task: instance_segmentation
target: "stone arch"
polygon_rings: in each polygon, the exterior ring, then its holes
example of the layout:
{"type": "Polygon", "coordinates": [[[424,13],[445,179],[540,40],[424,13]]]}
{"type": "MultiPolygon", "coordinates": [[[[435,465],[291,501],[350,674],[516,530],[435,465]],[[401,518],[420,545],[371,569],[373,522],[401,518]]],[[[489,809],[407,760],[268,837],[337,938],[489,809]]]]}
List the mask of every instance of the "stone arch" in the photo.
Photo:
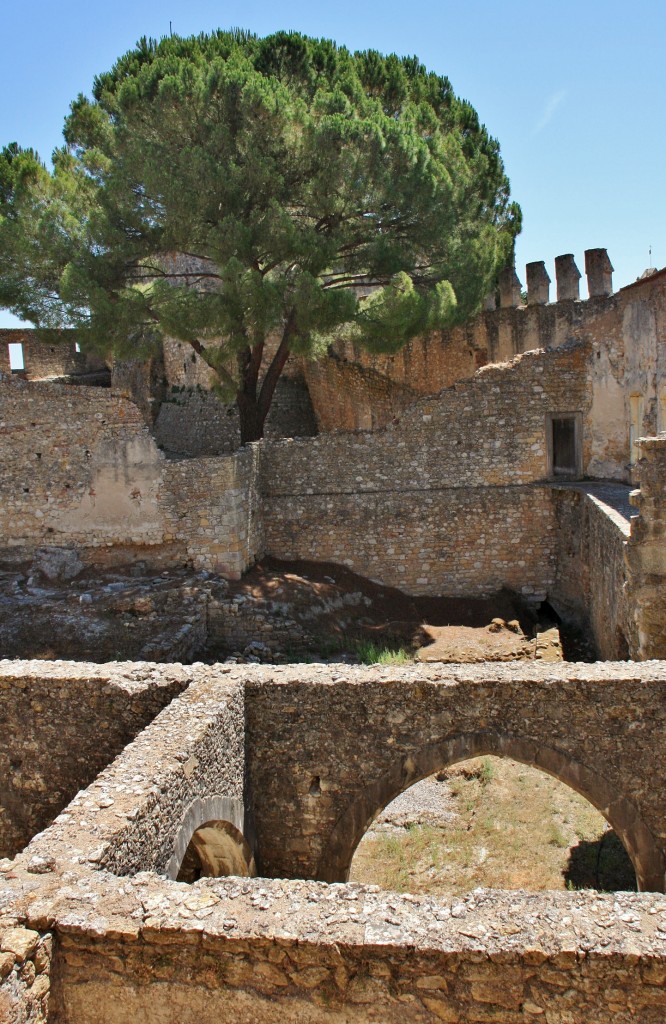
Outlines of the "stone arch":
{"type": "Polygon", "coordinates": [[[175,880],[190,872],[197,866],[199,875],[210,877],[229,875],[250,876],[256,874],[253,851],[244,831],[244,807],[242,799],[216,796],[194,799],[188,806],[174,844],[174,850],[165,872],[170,879],[175,880]]]}
{"type": "Polygon", "coordinates": [[[665,856],[633,803],[615,791],[602,776],[556,748],[508,733],[496,731],[483,731],[458,735],[442,742],[431,744],[397,762],[385,773],[355,795],[333,829],[318,865],[316,879],[329,882],[346,882],[356,847],[376,816],[398,795],[415,783],[455,763],[484,755],[504,756],[539,769],[569,786],[594,805],[606,819],[622,841],[634,867],[639,890],[664,892],[665,856]]]}

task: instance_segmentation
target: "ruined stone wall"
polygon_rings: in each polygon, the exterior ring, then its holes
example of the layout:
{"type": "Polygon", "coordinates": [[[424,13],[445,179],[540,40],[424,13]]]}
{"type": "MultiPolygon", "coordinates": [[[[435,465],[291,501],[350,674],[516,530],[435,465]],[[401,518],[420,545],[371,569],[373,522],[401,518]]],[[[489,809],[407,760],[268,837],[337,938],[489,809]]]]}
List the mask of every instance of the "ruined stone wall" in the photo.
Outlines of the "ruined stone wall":
{"type": "Polygon", "coordinates": [[[327,669],[311,667],[307,678],[296,668],[282,668],[280,687],[256,669],[245,669],[249,784],[257,837],[257,862],[260,873],[278,877],[316,877],[332,881],[344,880],[358,842],[375,816],[405,788],[453,763],[484,754],[504,756],[539,767],[577,790],[604,814],[627,847],[642,888],[664,890],[666,760],[655,757],[666,722],[664,663],[645,664],[440,666],[427,669],[327,669]]]}
{"type": "Polygon", "coordinates": [[[264,527],[259,490],[259,445],[247,445],[234,455],[223,459],[205,458],[167,462],[165,468],[168,512],[172,531],[164,538],[185,545],[188,559],[196,568],[216,571],[235,580],[264,552],[264,527]]]}
{"type": "Polygon", "coordinates": [[[77,351],[75,342],[67,337],[68,331],[62,331],[62,343],[48,343],[37,341],[33,329],[17,329],[0,329],[0,372],[9,372],[9,344],[18,344],[22,346],[25,373],[26,380],[35,380],[54,377],[70,376],[75,377],[103,370],[107,367],[104,359],[96,354],[77,351]]]}
{"type": "Polygon", "coordinates": [[[103,389],[75,388],[54,384],[31,384],[6,378],[0,381],[0,440],[4,467],[0,483],[0,533],[2,548],[33,548],[45,543],[83,548],[113,544],[155,545],[163,542],[163,517],[159,509],[163,462],[135,405],[103,389]]]}
{"type": "Polygon", "coordinates": [[[13,856],[38,832],[47,826],[77,792],[85,787],[158,713],[186,684],[186,678],[179,668],[149,665],[118,668],[61,662],[0,661],[0,857],[13,856]]]}
{"type": "Polygon", "coordinates": [[[195,666],[183,671],[192,683],[56,822],[12,862],[0,861],[0,1006],[14,1024],[77,1024],[94,1019],[98,1024],[160,1024],[173,1018],[181,1024],[273,1024],[277,1015],[287,1023],[408,1024],[547,1021],[553,1024],[662,1024],[666,1005],[666,897],[653,893],[533,893],[480,890],[452,899],[389,892],[370,886],[265,878],[203,878],[191,885],[170,881],[167,859],[185,822],[197,828],[191,809],[221,790],[241,815],[243,748],[251,755],[249,797],[253,799],[260,845],[268,813],[274,816],[269,839],[276,857],[296,861],[333,826],[352,846],[382,803],[434,768],[485,750],[529,760],[599,802],[624,839],[637,839],[637,819],[651,822],[663,845],[664,758],[655,750],[664,732],[664,664],[571,666],[493,666],[392,669],[304,666],[281,669],[195,666]],[[243,736],[243,687],[248,734],[243,736]]]}
{"type": "Polygon", "coordinates": [[[29,558],[43,545],[77,548],[86,562],[116,565],[139,558],[153,564],[170,560],[237,576],[255,560],[263,545],[256,481],[258,473],[256,445],[228,459],[208,459],[168,462],[158,450],[136,405],[124,398],[107,390],[52,384],[32,384],[4,377],[0,382],[0,446],[3,456],[3,472],[0,482],[0,546],[5,556],[29,558]]]}
{"type": "Polygon", "coordinates": [[[362,886],[343,886],[332,892],[327,886],[301,883],[205,880],[189,898],[163,883],[142,884],[117,899],[113,928],[93,927],[91,911],[79,912],[77,926],[68,925],[63,906],[53,970],[54,1007],[59,1024],[74,1024],[93,1019],[101,1024],[158,1024],[175,1016],[180,1024],[273,1024],[278,1019],[285,1024],[369,1024],[430,1024],[434,1021],[468,1024],[495,1021],[504,1024],[529,1024],[542,1019],[550,1024],[631,1024],[662,1024],[666,1003],[664,946],[656,927],[666,926],[666,905],[661,898],[623,894],[499,894],[479,891],[452,903],[421,897],[372,891],[362,886]]]}
{"type": "Polygon", "coordinates": [[[410,417],[410,395],[435,393],[470,376],[482,365],[510,360],[518,354],[535,349],[559,348],[569,342],[582,341],[590,347],[586,371],[592,391],[584,422],[588,450],[587,472],[597,479],[631,480],[631,439],[666,427],[666,273],[662,271],[639,281],[615,294],[596,294],[584,302],[572,297],[550,304],[535,304],[484,311],[467,323],[411,342],[395,355],[374,355],[348,344],[335,344],[331,358],[304,366],[321,430],[380,427],[398,416],[410,417]]]}
{"type": "Polygon", "coordinates": [[[360,574],[415,593],[482,594],[506,585],[529,595],[542,593],[552,579],[553,541],[552,507],[548,495],[531,485],[547,477],[546,414],[586,406],[585,348],[574,347],[547,354],[531,353],[504,367],[492,366],[431,399],[422,399],[411,408],[410,417],[374,433],[323,435],[313,440],[265,445],[262,466],[267,554],[345,563],[360,574]]]}
{"type": "Polygon", "coordinates": [[[625,560],[624,551],[629,532],[629,518],[617,509],[618,489],[591,484],[553,486],[552,495],[555,511],[557,544],[555,582],[547,597],[563,619],[573,621],[590,629],[599,657],[605,660],[625,660],[629,655],[627,636],[632,612],[627,602],[625,560]]]}
{"type": "Polygon", "coordinates": [[[632,657],[642,659],[666,657],[666,434],[653,438],[643,438],[638,441],[639,453],[640,490],[631,494],[639,515],[631,520],[631,533],[626,547],[627,599],[633,612],[628,623],[630,653],[632,657]]]}

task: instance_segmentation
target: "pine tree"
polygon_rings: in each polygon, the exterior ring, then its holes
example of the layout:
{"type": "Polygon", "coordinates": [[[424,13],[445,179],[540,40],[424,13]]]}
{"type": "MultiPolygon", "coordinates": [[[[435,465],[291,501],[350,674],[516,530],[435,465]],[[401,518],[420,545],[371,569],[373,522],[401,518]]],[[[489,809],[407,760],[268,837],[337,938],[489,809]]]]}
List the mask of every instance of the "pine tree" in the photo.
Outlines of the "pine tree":
{"type": "Polygon", "coordinates": [[[331,42],[283,32],[263,39],[238,31],[141,42],[94,82],[93,99],[78,96],[64,125],[65,146],[55,152],[50,172],[33,151],[7,146],[0,156],[0,303],[45,331],[72,327],[82,348],[102,348],[121,357],[145,357],[166,335],[190,344],[212,369],[221,395],[238,403],[243,442],[260,438],[277,381],[290,353],[318,356],[336,336],[350,338],[374,351],[395,351],[418,333],[450,325],[473,313],[510,255],[521,211],[511,200],[497,142],[489,137],[472,107],[455,96],[447,79],[428,72],[416,59],[366,52],[353,54],[331,42]],[[262,376],[266,339],[277,332],[280,340],[262,376]]]}

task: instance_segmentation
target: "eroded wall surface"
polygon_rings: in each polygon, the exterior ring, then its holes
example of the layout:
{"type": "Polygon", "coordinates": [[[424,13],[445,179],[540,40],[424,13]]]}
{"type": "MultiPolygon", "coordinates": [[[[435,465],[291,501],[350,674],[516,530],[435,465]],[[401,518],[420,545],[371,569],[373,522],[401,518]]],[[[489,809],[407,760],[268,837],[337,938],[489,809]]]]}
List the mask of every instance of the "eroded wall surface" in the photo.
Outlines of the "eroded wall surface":
{"type": "Polygon", "coordinates": [[[265,444],[262,465],[267,553],[280,557],[342,562],[361,574],[414,593],[483,594],[507,586],[532,596],[544,595],[554,578],[555,544],[552,505],[548,494],[534,484],[548,478],[546,414],[584,407],[589,399],[585,375],[586,348],[573,346],[554,353],[531,353],[504,367],[491,366],[431,399],[422,399],[410,409],[410,417],[375,432],[323,435],[311,440],[265,444]]]}
{"type": "Polygon", "coordinates": [[[40,662],[0,661],[0,857],[12,856],[25,846],[32,836],[46,827],[76,793],[90,784],[95,777],[187,684],[187,674],[178,667],[147,665],[116,667],[65,662],[40,662]]]}
{"type": "MultiPolygon", "coordinates": [[[[14,1024],[108,1024],[198,1022],[324,1024],[430,1024],[434,1019],[464,1024],[488,1020],[525,1024],[541,1019],[560,1024],[583,1022],[661,1024],[666,1006],[666,897],[653,893],[539,893],[478,891],[452,899],[392,893],[369,886],[267,878],[203,878],[190,885],[164,878],[166,860],[184,821],[196,828],[191,807],[214,796],[255,806],[259,850],[271,793],[283,805],[267,841],[295,859],[338,823],[345,824],[352,844],[380,802],[416,780],[434,740],[441,762],[483,751],[478,736],[505,738],[492,752],[516,756],[516,740],[539,751],[533,762],[584,792],[596,777],[598,794],[618,786],[605,811],[613,818],[641,799],[638,816],[647,821],[666,790],[656,744],[664,734],[664,663],[635,666],[522,666],[518,677],[510,666],[384,668],[191,666],[189,687],[14,862],[0,861],[0,1005],[14,1024]],[[250,755],[250,772],[243,785],[243,760],[250,755]],[[263,806],[257,799],[256,785],[268,792],[263,806]]],[[[638,835],[635,817],[623,838],[638,835]]]]}
{"type": "Polygon", "coordinates": [[[664,888],[666,763],[655,755],[666,720],[666,689],[663,662],[644,664],[445,666],[425,670],[321,668],[274,670],[274,674],[246,671],[249,774],[257,839],[257,869],[266,875],[316,877],[331,881],[344,879],[358,841],[379,811],[411,784],[455,762],[483,754],[505,755],[543,769],[582,793],[606,816],[623,840],[645,888],[664,888]]]}
{"type": "Polygon", "coordinates": [[[139,559],[152,564],[188,564],[237,578],[259,555],[263,544],[257,494],[258,460],[256,445],[225,459],[200,459],[168,461],[157,448],[137,406],[119,394],[102,389],[20,381],[2,376],[0,380],[0,447],[4,458],[0,484],[0,547],[3,557],[27,561],[38,547],[48,546],[77,548],[85,562],[112,565],[139,559]]]}

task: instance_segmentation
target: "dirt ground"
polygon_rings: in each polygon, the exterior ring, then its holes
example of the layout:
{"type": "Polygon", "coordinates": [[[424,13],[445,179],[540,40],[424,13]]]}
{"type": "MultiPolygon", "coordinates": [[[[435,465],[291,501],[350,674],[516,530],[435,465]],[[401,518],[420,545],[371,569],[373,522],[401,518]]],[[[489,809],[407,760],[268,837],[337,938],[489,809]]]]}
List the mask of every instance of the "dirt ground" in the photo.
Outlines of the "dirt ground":
{"type": "Polygon", "coordinates": [[[230,594],[239,593],[261,601],[278,600],[289,606],[289,613],[295,621],[305,623],[323,639],[322,647],[337,645],[342,651],[347,641],[352,653],[354,643],[367,642],[388,650],[402,649],[410,656],[425,662],[470,662],[536,659],[550,661],[594,659],[593,651],[583,635],[561,626],[550,608],[532,609],[514,592],[503,590],[487,598],[416,597],[358,576],[344,566],[303,561],[291,562],[265,558],[240,581],[231,585],[230,594]]]}
{"type": "Polygon", "coordinates": [[[601,814],[576,792],[538,770],[505,758],[485,757],[464,762],[412,786],[383,810],[361,841],[352,863],[351,880],[403,891],[451,897],[480,887],[539,890],[591,888],[608,891],[635,889],[635,874],[624,848],[601,814]]]}

